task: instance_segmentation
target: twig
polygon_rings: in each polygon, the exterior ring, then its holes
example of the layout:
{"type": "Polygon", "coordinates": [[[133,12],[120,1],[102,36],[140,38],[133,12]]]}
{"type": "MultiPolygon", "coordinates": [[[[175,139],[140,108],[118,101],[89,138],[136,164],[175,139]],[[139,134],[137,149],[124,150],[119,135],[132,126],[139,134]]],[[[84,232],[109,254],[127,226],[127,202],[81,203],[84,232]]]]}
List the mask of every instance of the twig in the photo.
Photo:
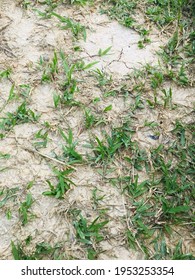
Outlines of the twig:
{"type": "Polygon", "coordinates": [[[68,168],[73,168],[71,169],[77,170],[76,168],[70,165],[66,164],[66,163],[51,157],[40,152],[34,149],[32,149],[27,147],[21,146],[20,147],[25,150],[30,152],[39,154],[41,156],[50,160],[58,163],[63,165],[68,168]]]}

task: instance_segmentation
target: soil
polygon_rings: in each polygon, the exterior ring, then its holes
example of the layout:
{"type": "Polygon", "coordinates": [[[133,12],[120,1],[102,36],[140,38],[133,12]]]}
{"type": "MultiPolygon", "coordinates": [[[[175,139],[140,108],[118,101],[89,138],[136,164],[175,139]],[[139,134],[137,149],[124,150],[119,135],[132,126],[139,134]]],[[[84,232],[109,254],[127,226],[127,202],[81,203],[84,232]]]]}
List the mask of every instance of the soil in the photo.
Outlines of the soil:
{"type": "MultiPolygon", "coordinates": [[[[124,220],[127,214],[125,199],[121,194],[121,190],[102,180],[102,176],[98,172],[98,168],[87,164],[75,165],[76,169],[72,178],[76,186],[67,192],[64,199],[60,200],[42,195],[48,188],[47,179],[55,184],[56,180],[52,170],[53,166],[64,167],[51,159],[56,154],[61,154],[63,142],[58,132],[58,126],[67,131],[70,126],[78,143],[78,151],[84,155],[88,149],[83,146],[90,138],[89,133],[83,129],[83,110],[78,107],[54,109],[53,94],[56,90],[52,83],[40,83],[41,74],[37,67],[41,55],[47,61],[52,59],[54,51],[62,50],[68,55],[73,55],[75,46],[80,45],[82,50],[77,56],[85,59],[86,63],[98,60],[97,67],[112,75],[113,83],[124,82],[127,76],[134,68],[146,63],[152,64],[158,61],[156,53],[165,38],[160,39],[157,33],[151,35],[152,43],[142,50],[137,47],[139,36],[135,31],[125,28],[115,21],[111,21],[106,15],[102,15],[93,7],[83,8],[79,10],[74,8],[67,10],[61,6],[59,11],[64,15],[69,15],[77,20],[82,20],[82,24],[88,26],[86,43],[82,39],[76,41],[69,30],[62,30],[57,26],[58,20],[54,18],[44,20],[31,9],[24,10],[16,1],[0,1],[0,71],[9,66],[13,71],[10,79],[2,79],[0,90],[0,117],[5,116],[6,112],[14,112],[20,103],[19,99],[6,104],[12,84],[15,84],[16,89],[21,85],[31,85],[28,107],[41,116],[38,122],[16,125],[0,142],[0,152],[11,154],[10,159],[0,159],[0,171],[0,189],[10,189],[17,188],[15,198],[9,200],[4,207],[0,209],[0,259],[13,259],[10,246],[11,241],[24,241],[28,236],[32,236],[32,242],[29,248],[29,252],[33,251],[36,244],[41,242],[56,243],[65,243],[64,247],[65,257],[82,259],[86,258],[86,253],[76,241],[76,232],[69,218],[69,209],[75,208],[80,209],[87,219],[92,220],[96,218],[99,210],[106,208],[110,221],[105,231],[107,238],[99,244],[102,253],[97,258],[102,259],[143,259],[144,255],[142,251],[131,250],[124,238],[126,227],[124,220]],[[27,185],[32,181],[34,185],[30,189],[34,202],[31,208],[34,217],[25,227],[21,225],[18,212],[19,205],[25,198],[28,192],[27,185]],[[35,140],[34,136],[43,126],[44,122],[50,122],[49,141],[47,147],[35,150],[33,144],[35,140]],[[92,191],[96,188],[101,191],[100,194],[105,196],[104,200],[100,202],[98,211],[94,209],[92,191]],[[99,49],[103,50],[111,46],[110,55],[101,57],[97,56],[99,49]],[[8,220],[5,213],[12,208],[12,218],[8,220]]],[[[169,133],[172,128],[172,120],[179,118],[186,118],[193,109],[194,89],[179,89],[173,87],[173,102],[181,107],[175,111],[150,111],[142,110],[137,116],[138,123],[134,137],[146,149],[172,140],[169,133]],[[150,129],[142,126],[145,119],[149,121],[157,121],[162,120],[161,135],[157,141],[150,138],[150,129]]],[[[128,105],[121,96],[107,100],[103,100],[94,106],[96,113],[112,103],[112,110],[106,115],[108,123],[115,123],[120,122],[120,117],[127,114],[128,105]]],[[[86,104],[102,94],[90,78],[88,82],[80,85],[79,99],[86,104]]],[[[120,174],[122,165],[119,161],[113,164],[114,170],[112,175],[120,174]]],[[[100,128],[94,128],[92,133],[101,137],[100,128]]]]}

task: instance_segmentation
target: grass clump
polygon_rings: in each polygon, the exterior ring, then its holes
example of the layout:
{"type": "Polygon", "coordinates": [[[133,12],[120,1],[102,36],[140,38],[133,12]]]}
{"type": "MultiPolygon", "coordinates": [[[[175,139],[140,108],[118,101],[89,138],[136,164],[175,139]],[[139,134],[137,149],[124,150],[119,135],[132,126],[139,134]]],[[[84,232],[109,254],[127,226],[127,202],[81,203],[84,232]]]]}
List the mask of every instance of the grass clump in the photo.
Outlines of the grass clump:
{"type": "MultiPolygon", "coordinates": [[[[25,201],[20,204],[19,211],[20,219],[22,223],[23,227],[24,226],[28,223],[29,219],[29,208],[32,206],[33,202],[34,202],[31,194],[27,194],[26,199],[25,201]]],[[[32,213],[31,216],[32,218],[32,213]]]]}
{"type": "Polygon", "coordinates": [[[38,120],[39,118],[39,116],[35,114],[32,110],[27,108],[26,106],[26,102],[23,102],[17,109],[15,113],[8,112],[6,115],[6,117],[0,118],[2,120],[0,123],[0,129],[6,131],[10,131],[15,125],[22,124],[30,122],[34,122],[38,120]]]}
{"type": "Polygon", "coordinates": [[[56,260],[57,259],[61,259],[59,252],[60,252],[61,246],[60,244],[57,244],[53,246],[48,243],[44,242],[43,242],[36,244],[36,246],[34,252],[30,254],[27,253],[26,246],[24,245],[28,245],[30,242],[32,238],[30,235],[26,240],[25,242],[26,244],[19,243],[15,244],[12,240],[11,244],[12,254],[15,260],[43,260],[47,259],[51,260],[52,259],[56,260]]]}
{"type": "Polygon", "coordinates": [[[53,196],[58,199],[62,199],[67,191],[73,186],[75,185],[68,177],[69,174],[73,172],[73,169],[69,169],[61,171],[62,170],[54,169],[53,171],[56,176],[57,181],[58,181],[56,186],[54,186],[48,179],[47,182],[50,188],[50,190],[43,192],[43,195],[49,196],[53,196]]]}
{"type": "Polygon", "coordinates": [[[73,223],[76,233],[77,241],[81,243],[86,245],[87,251],[87,258],[90,259],[96,259],[98,254],[97,250],[95,245],[104,239],[103,234],[102,236],[101,232],[104,227],[108,222],[107,220],[102,222],[98,222],[99,218],[101,217],[97,217],[92,223],[88,223],[88,222],[80,213],[77,219],[73,223]]]}

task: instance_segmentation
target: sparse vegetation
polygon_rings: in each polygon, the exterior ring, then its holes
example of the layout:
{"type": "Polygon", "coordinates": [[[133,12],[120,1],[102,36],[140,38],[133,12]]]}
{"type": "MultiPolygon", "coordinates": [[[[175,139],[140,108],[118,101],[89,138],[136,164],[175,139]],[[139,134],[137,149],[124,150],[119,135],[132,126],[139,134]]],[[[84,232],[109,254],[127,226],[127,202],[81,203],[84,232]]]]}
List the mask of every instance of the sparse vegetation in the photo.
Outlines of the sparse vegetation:
{"type": "MultiPolygon", "coordinates": [[[[98,259],[102,252],[109,258],[114,257],[112,249],[107,250],[106,241],[114,248],[120,245],[131,255],[134,251],[139,252],[144,259],[165,260],[194,260],[195,249],[192,242],[194,235],[195,214],[194,201],[195,197],[194,184],[194,141],[193,100],[191,93],[194,88],[194,70],[195,36],[193,28],[194,5],[193,1],[148,0],[144,1],[111,0],[98,2],[87,0],[57,1],[30,1],[18,1],[18,9],[28,9],[33,31],[35,14],[38,32],[25,34],[22,42],[25,53],[29,43],[36,50],[35,57],[19,53],[22,62],[8,49],[9,44],[1,47],[2,57],[8,60],[7,66],[3,62],[0,71],[0,175],[0,216],[8,222],[13,221],[25,230],[25,227],[31,227],[34,221],[44,220],[45,228],[51,220],[50,228],[43,242],[37,241],[37,236],[42,236],[42,232],[35,232],[35,238],[29,235],[25,240],[21,240],[20,231],[10,239],[10,250],[15,260],[68,259],[98,259]],[[153,63],[144,63],[128,67],[123,60],[124,49],[115,49],[114,42],[100,47],[98,42],[93,42],[96,48],[92,55],[86,51],[85,46],[88,42],[88,34],[93,33],[96,22],[90,25],[91,10],[106,14],[111,19],[117,20],[122,25],[137,32],[140,36],[135,46],[140,53],[152,43],[155,33],[164,42],[158,49],[153,63]],[[129,71],[127,75],[111,73],[111,64],[120,66],[124,64],[129,71]],[[54,243],[50,245],[50,234],[56,238],[54,243]],[[117,58],[111,59],[116,50],[117,58]],[[190,245],[185,247],[186,239],[190,245]],[[33,38],[43,32],[42,36],[33,38]],[[49,218],[44,219],[46,212],[49,218]],[[41,51],[37,44],[42,46],[41,51]]],[[[5,251],[5,258],[10,254],[5,251]]]]}

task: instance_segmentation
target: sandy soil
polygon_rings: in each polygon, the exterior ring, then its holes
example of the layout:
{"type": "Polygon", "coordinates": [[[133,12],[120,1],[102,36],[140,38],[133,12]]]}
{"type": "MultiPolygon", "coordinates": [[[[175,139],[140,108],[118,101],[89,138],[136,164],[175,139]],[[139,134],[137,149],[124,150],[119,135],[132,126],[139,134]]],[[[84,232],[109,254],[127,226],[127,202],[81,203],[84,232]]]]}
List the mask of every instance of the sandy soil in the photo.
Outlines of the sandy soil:
{"type": "MultiPolygon", "coordinates": [[[[39,122],[16,125],[0,142],[0,152],[11,154],[11,159],[0,159],[1,168],[5,168],[0,174],[0,189],[10,189],[17,188],[15,198],[9,200],[4,207],[0,209],[0,259],[13,259],[10,246],[11,241],[24,241],[30,234],[33,238],[29,251],[33,249],[36,243],[44,241],[53,244],[61,241],[64,245],[64,253],[66,258],[86,258],[86,254],[76,241],[75,230],[69,219],[68,213],[69,209],[76,208],[80,209],[85,217],[91,220],[98,216],[98,209],[93,209],[92,192],[95,188],[101,190],[100,194],[105,196],[104,200],[100,202],[100,209],[108,208],[110,222],[105,230],[106,239],[99,245],[103,253],[99,255],[98,259],[144,259],[143,253],[129,249],[123,235],[126,225],[123,221],[127,214],[125,199],[121,194],[121,190],[104,181],[98,172],[98,168],[88,165],[76,165],[72,179],[76,186],[69,190],[64,199],[59,200],[41,195],[43,191],[48,190],[47,180],[55,181],[55,177],[52,171],[52,166],[62,166],[36,152],[33,145],[35,133],[41,129],[45,121],[50,122],[49,141],[46,148],[39,149],[39,152],[52,158],[55,153],[60,155],[63,142],[57,130],[60,126],[65,132],[70,126],[78,142],[78,151],[84,155],[88,149],[82,146],[90,139],[89,133],[83,129],[83,110],[78,107],[54,109],[53,94],[56,89],[52,83],[41,83],[41,73],[38,68],[38,62],[41,55],[47,61],[53,57],[54,50],[61,50],[70,55],[74,54],[73,46],[79,45],[83,50],[77,55],[87,62],[99,60],[98,64],[94,66],[104,70],[113,77],[113,81],[117,86],[119,80],[123,83],[126,77],[134,68],[147,62],[151,64],[157,62],[158,59],[155,52],[162,43],[157,34],[151,35],[152,43],[142,50],[137,47],[139,36],[136,32],[121,26],[104,15],[100,15],[95,8],[83,8],[79,11],[75,9],[66,10],[60,7],[61,14],[68,15],[78,20],[82,20],[82,24],[88,26],[86,42],[73,40],[70,30],[60,30],[57,25],[59,20],[53,18],[44,20],[37,16],[35,12],[30,9],[24,10],[13,1],[0,1],[0,70],[10,67],[13,72],[10,79],[1,79],[0,84],[0,117],[5,116],[5,112],[14,112],[20,103],[20,98],[6,104],[12,84],[15,84],[15,91],[23,84],[30,85],[30,94],[27,101],[28,107],[40,115],[39,122]],[[18,209],[20,204],[25,198],[28,192],[27,185],[33,180],[33,185],[30,191],[35,201],[30,210],[35,216],[24,228],[19,220],[18,209]],[[112,46],[109,55],[100,58],[96,57],[99,49],[104,49],[112,46]],[[12,217],[9,221],[5,214],[8,209],[12,209],[12,217]]],[[[166,111],[151,111],[141,110],[137,117],[137,125],[135,137],[143,147],[148,148],[171,140],[169,133],[172,127],[172,121],[177,118],[187,117],[193,106],[193,89],[182,89],[173,88],[173,102],[181,107],[174,114],[166,111]],[[142,126],[146,119],[150,121],[162,120],[161,133],[158,142],[149,138],[150,129],[142,126]]],[[[112,102],[112,111],[108,112],[106,116],[108,123],[120,123],[121,116],[125,116],[128,110],[128,104],[121,96],[107,100],[103,100],[94,106],[91,101],[102,95],[100,90],[89,77],[89,82],[81,83],[78,99],[86,104],[90,103],[92,107],[98,113],[112,102]]],[[[120,174],[121,164],[117,162],[114,166],[114,175],[120,174]]],[[[93,133],[101,137],[101,129],[95,128],[93,133]]]]}

